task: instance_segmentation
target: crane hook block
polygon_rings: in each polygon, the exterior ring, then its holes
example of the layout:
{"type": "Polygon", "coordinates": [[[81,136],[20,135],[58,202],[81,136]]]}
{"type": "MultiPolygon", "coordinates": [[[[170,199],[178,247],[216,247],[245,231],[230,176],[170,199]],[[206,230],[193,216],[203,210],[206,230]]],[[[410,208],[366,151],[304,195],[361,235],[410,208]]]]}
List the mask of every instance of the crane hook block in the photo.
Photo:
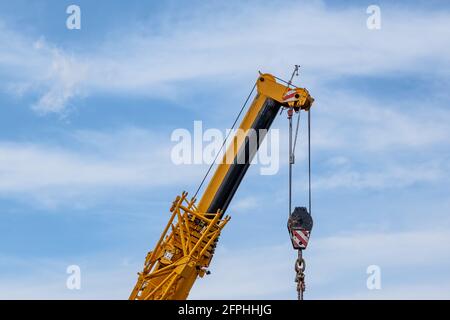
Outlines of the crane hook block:
{"type": "Polygon", "coordinates": [[[299,250],[306,249],[310,236],[311,231],[313,226],[313,221],[312,217],[305,207],[295,207],[288,220],[288,228],[291,239],[294,249],[299,250]]]}

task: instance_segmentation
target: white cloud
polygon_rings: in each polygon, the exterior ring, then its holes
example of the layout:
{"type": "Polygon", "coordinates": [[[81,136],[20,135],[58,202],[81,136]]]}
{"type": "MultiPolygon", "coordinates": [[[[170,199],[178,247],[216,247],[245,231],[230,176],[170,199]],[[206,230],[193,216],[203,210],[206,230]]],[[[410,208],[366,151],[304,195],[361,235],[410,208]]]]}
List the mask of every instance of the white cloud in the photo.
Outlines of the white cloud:
{"type": "Polygon", "coordinates": [[[47,43],[43,37],[36,40],[31,39],[19,33],[7,29],[4,25],[0,24],[0,39],[3,44],[0,50],[0,64],[4,69],[1,76],[5,77],[6,90],[17,95],[21,96],[27,93],[37,93],[41,96],[31,108],[39,113],[58,112],[63,112],[70,99],[83,94],[82,83],[86,80],[88,64],[81,61],[83,59],[58,48],[54,45],[47,43]]]}
{"type": "MultiPolygon", "coordinates": [[[[447,148],[450,137],[450,114],[446,107],[439,102],[433,103],[433,112],[419,102],[412,100],[384,102],[382,98],[374,98],[364,97],[361,93],[321,88],[312,113],[312,132],[313,188],[320,189],[350,188],[354,190],[361,189],[377,189],[402,188],[417,185],[445,183],[449,181],[448,152],[447,148]]],[[[307,158],[306,131],[306,121],[303,116],[300,134],[299,146],[296,148],[297,172],[304,172],[307,158]]],[[[301,178],[296,185],[302,189],[307,185],[304,178],[301,178]]],[[[286,144],[281,144],[281,155],[287,154],[286,144]]],[[[282,138],[287,136],[286,130],[282,130],[282,138]]],[[[281,161],[286,165],[285,157],[281,157],[281,161]]]]}
{"type": "Polygon", "coordinates": [[[175,10],[160,18],[158,28],[151,24],[152,29],[143,22],[140,29],[135,25],[126,26],[112,35],[109,40],[99,41],[99,49],[86,53],[75,53],[41,41],[33,47],[34,40],[3,27],[1,39],[3,43],[0,64],[15,71],[9,73],[10,81],[23,91],[36,90],[42,93],[33,108],[40,112],[62,112],[72,97],[101,90],[111,93],[130,92],[134,94],[164,95],[172,98],[176,95],[187,94],[182,85],[175,93],[170,86],[180,81],[198,79],[230,79],[241,84],[240,79],[261,69],[283,75],[292,63],[297,62],[303,64],[302,80],[308,83],[319,82],[344,75],[367,74],[385,74],[389,72],[428,72],[445,75],[449,67],[450,30],[448,13],[429,12],[404,10],[400,7],[383,7],[383,28],[379,31],[371,31],[366,28],[367,15],[364,7],[336,10],[331,10],[319,2],[294,2],[289,5],[251,3],[217,9],[212,5],[198,5],[192,15],[180,14],[175,10]],[[167,21],[171,21],[171,28],[163,28],[167,21]],[[423,39],[427,39],[427,45],[423,46],[423,39]]]}
{"type": "Polygon", "coordinates": [[[382,300],[449,300],[450,285],[445,282],[437,281],[433,281],[430,283],[421,279],[418,284],[412,284],[397,285],[390,286],[388,291],[384,290],[377,290],[352,293],[350,292],[339,295],[339,294],[333,297],[334,299],[357,300],[365,299],[382,300]]]}
{"type": "Polygon", "coordinates": [[[439,182],[443,180],[448,180],[447,170],[435,163],[427,163],[419,165],[388,165],[381,170],[353,169],[342,169],[334,170],[331,174],[322,173],[313,180],[313,188],[317,190],[320,189],[348,188],[355,190],[360,189],[384,189],[408,187],[415,184],[439,182]]]}
{"type": "MultiPolygon", "coordinates": [[[[307,290],[305,295],[306,299],[449,299],[449,276],[432,270],[447,270],[450,266],[450,233],[442,226],[437,229],[419,229],[401,232],[376,232],[354,233],[318,238],[313,237],[309,246],[305,253],[307,290]],[[366,267],[373,264],[380,265],[382,290],[367,290],[366,285],[366,267]]],[[[23,259],[2,256],[0,266],[26,271],[22,277],[22,281],[8,279],[8,274],[5,270],[0,277],[0,298],[7,299],[126,299],[136,280],[136,272],[141,267],[142,260],[131,257],[106,254],[96,254],[95,259],[89,256],[52,259],[27,258],[23,259]],[[81,291],[69,290],[65,287],[67,277],[66,266],[77,263],[81,268],[81,291]]],[[[189,299],[296,299],[293,266],[296,256],[289,242],[277,245],[247,248],[232,246],[220,246],[211,265],[212,274],[196,281],[189,299]]]]}
{"type": "Polygon", "coordinates": [[[71,141],[71,147],[62,147],[48,146],[44,144],[16,143],[0,143],[0,195],[24,194],[46,203],[51,204],[59,198],[76,198],[82,195],[89,195],[95,187],[96,193],[116,187],[127,188],[135,188],[158,187],[183,183],[200,177],[204,170],[203,166],[192,166],[187,171],[185,166],[175,166],[170,159],[170,143],[168,137],[166,145],[159,135],[151,132],[134,128],[130,128],[114,133],[84,132],[78,132],[71,141]]]}
{"type": "Polygon", "coordinates": [[[248,197],[243,197],[233,202],[232,203],[229,210],[231,212],[240,213],[247,212],[250,210],[257,208],[260,202],[259,198],[255,196],[246,196],[248,197]]]}
{"type": "MultiPolygon", "coordinates": [[[[382,31],[371,32],[365,28],[366,8],[331,10],[317,2],[311,4],[304,2],[287,6],[275,4],[253,4],[203,12],[212,7],[194,8],[196,14],[178,17],[176,11],[162,18],[171,28],[154,29],[143,23],[141,30],[129,25],[109,36],[109,40],[98,40],[97,48],[90,52],[76,51],[11,30],[0,23],[0,74],[5,89],[18,95],[38,95],[32,107],[37,113],[64,112],[74,98],[100,92],[109,94],[156,95],[180,101],[182,96],[187,95],[193,82],[219,85],[222,80],[237,88],[259,69],[284,76],[294,62],[302,65],[301,82],[307,84],[316,99],[313,121],[313,152],[327,151],[338,155],[334,174],[314,178],[315,187],[328,189],[341,187],[366,188],[401,187],[447,179],[448,169],[442,162],[446,154],[441,150],[432,155],[439,160],[422,163],[387,160],[393,154],[385,151],[429,151],[431,147],[448,144],[450,117],[445,107],[435,105],[426,92],[414,92],[410,101],[382,103],[382,91],[376,102],[328,86],[326,81],[348,75],[433,74],[433,79],[448,78],[450,50],[449,12],[402,11],[401,7],[383,7],[382,31]],[[354,158],[380,163],[367,169],[354,167],[354,158]],[[379,162],[373,154],[382,155],[385,161],[379,162]]],[[[133,129],[116,133],[78,132],[75,136],[78,146],[57,147],[43,144],[0,142],[0,196],[28,195],[50,206],[65,198],[76,198],[113,187],[147,188],[198,180],[205,171],[200,167],[172,167],[168,147],[142,141],[162,141],[151,132],[133,129]]],[[[428,229],[401,233],[350,234],[313,240],[308,253],[307,296],[319,298],[365,297],[370,298],[448,298],[449,289],[434,278],[432,272],[422,274],[425,280],[412,283],[403,277],[391,282],[388,278],[382,291],[370,293],[364,288],[367,264],[380,264],[385,272],[401,272],[412,265],[424,268],[431,266],[448,268],[448,231],[428,229]],[[356,288],[345,287],[346,277],[356,282],[356,288]]],[[[295,298],[293,270],[294,253],[287,242],[277,246],[250,249],[220,248],[212,265],[213,275],[198,281],[191,298],[295,298]]],[[[43,263],[44,268],[31,268],[38,273],[48,268],[50,276],[39,278],[32,276],[23,281],[0,279],[0,292],[11,297],[40,298],[126,298],[138,267],[105,271],[101,266],[87,274],[92,285],[87,290],[75,295],[64,288],[64,263],[58,262],[56,266],[43,263]]],[[[233,205],[238,210],[249,210],[260,200],[250,195],[233,205]]],[[[440,93],[447,99],[448,94],[444,85],[440,93]]]]}
{"type": "MultiPolygon", "coordinates": [[[[312,238],[310,244],[304,255],[307,263],[306,276],[307,291],[305,296],[309,299],[340,299],[344,298],[377,299],[448,299],[450,294],[445,280],[428,271],[436,267],[445,271],[450,265],[450,233],[441,227],[440,229],[415,230],[402,232],[364,233],[356,233],[320,238],[312,238]],[[373,264],[380,265],[382,272],[382,291],[371,291],[366,288],[366,268],[373,264]],[[420,290],[411,291],[411,288],[420,288],[420,290]]],[[[293,264],[295,260],[295,253],[289,242],[276,246],[242,249],[236,247],[225,249],[221,247],[217,252],[211,267],[212,274],[197,282],[190,296],[193,299],[296,299],[293,264]]]]}
{"type": "Polygon", "coordinates": [[[47,72],[40,81],[48,84],[47,90],[31,108],[39,113],[58,112],[63,111],[69,100],[74,97],[82,94],[81,88],[82,84],[86,80],[88,73],[88,64],[81,62],[76,58],[56,48],[50,48],[42,39],[35,44],[36,49],[43,52],[51,57],[51,63],[47,72]]]}
{"type": "Polygon", "coordinates": [[[381,97],[374,98],[366,97],[357,91],[349,92],[322,88],[316,99],[312,115],[313,127],[313,133],[312,140],[314,148],[319,149],[338,150],[343,148],[352,149],[359,153],[374,152],[385,152],[386,149],[395,150],[399,148],[408,149],[414,149],[434,146],[446,143],[450,137],[450,113],[442,103],[430,101],[433,106],[433,113],[428,107],[424,107],[421,102],[414,99],[403,101],[385,101],[381,97]]]}
{"type": "Polygon", "coordinates": [[[7,256],[1,256],[1,260],[7,267],[22,271],[20,279],[8,277],[8,270],[0,276],[0,299],[10,300],[21,299],[36,299],[40,300],[55,299],[71,300],[76,299],[127,299],[137,278],[135,265],[128,265],[125,260],[115,257],[100,255],[93,257],[79,257],[51,259],[32,258],[20,259],[7,256]],[[77,264],[81,270],[80,276],[81,284],[80,290],[71,290],[66,287],[66,281],[69,276],[66,272],[67,266],[77,264]]]}

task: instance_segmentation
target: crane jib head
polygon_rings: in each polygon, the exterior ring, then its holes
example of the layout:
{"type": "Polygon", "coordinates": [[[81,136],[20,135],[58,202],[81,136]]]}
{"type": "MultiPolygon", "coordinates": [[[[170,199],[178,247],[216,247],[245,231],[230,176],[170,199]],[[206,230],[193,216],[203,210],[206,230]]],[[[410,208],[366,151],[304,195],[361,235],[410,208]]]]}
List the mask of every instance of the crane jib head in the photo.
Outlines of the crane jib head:
{"type": "Polygon", "coordinates": [[[286,86],[281,84],[277,82],[275,77],[270,74],[266,73],[260,75],[257,82],[258,92],[271,98],[275,100],[280,103],[284,107],[289,108],[293,108],[295,111],[304,110],[308,111],[314,102],[314,98],[312,98],[307,89],[303,88],[286,86]]]}

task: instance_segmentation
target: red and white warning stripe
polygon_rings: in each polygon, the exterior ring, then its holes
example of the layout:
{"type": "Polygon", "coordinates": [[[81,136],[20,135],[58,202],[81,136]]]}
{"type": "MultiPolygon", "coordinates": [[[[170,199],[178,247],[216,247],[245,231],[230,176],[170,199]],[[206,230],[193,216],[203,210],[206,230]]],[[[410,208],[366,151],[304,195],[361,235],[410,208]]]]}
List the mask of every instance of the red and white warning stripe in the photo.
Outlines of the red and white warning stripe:
{"type": "Polygon", "coordinates": [[[292,237],[292,239],[296,247],[303,249],[305,249],[307,246],[309,239],[310,232],[305,230],[292,230],[293,239],[292,237]]]}
{"type": "Polygon", "coordinates": [[[282,100],[283,98],[283,102],[290,102],[295,101],[298,99],[295,96],[297,93],[295,89],[293,89],[288,91],[283,95],[282,100]]]}

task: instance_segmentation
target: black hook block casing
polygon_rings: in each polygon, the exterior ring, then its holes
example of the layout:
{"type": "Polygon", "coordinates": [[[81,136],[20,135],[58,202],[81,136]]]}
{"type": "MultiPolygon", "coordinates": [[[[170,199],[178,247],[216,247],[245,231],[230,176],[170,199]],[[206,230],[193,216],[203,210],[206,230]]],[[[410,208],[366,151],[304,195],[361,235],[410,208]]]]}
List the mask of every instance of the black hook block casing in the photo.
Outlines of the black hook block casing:
{"type": "Polygon", "coordinates": [[[313,225],[313,220],[311,215],[310,215],[305,207],[295,207],[288,220],[288,228],[291,239],[294,249],[299,250],[306,249],[309,239],[310,235],[313,225]]]}

